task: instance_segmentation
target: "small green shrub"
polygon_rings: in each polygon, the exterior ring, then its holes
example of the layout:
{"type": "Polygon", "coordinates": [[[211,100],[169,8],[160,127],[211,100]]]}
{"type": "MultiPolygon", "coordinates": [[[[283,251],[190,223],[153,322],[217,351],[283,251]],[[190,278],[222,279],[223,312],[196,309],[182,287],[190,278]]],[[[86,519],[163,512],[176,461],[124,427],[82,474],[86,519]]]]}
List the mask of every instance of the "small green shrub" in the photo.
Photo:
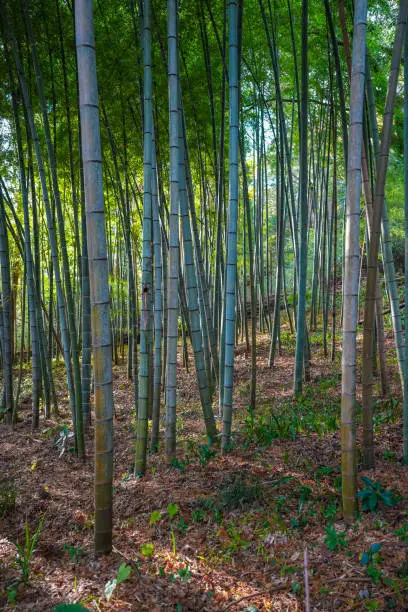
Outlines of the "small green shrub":
{"type": "MultiPolygon", "coordinates": [[[[170,521],[170,533],[172,544],[173,554],[176,555],[176,540],[173,522],[174,517],[175,517],[179,510],[178,504],[170,503],[167,507],[167,513],[169,517],[170,521]]],[[[154,525],[162,519],[163,515],[157,510],[152,512],[149,521],[150,525],[154,525]]],[[[150,554],[143,552],[143,546],[142,549],[142,553],[146,556],[151,556],[153,553],[153,549],[150,554]]],[[[149,546],[148,544],[144,546],[149,546]]]]}
{"type": "Polygon", "coordinates": [[[170,532],[172,544],[173,554],[176,555],[176,539],[172,520],[178,512],[179,508],[177,504],[171,503],[169,505],[168,503],[167,511],[170,518],[170,532]]]}
{"type": "Polygon", "coordinates": [[[146,543],[142,545],[141,548],[142,555],[148,558],[149,558],[153,555],[154,551],[154,545],[151,543],[146,543]]]}
{"type": "Polygon", "coordinates": [[[326,533],[325,542],[330,551],[338,551],[346,548],[347,544],[346,538],[345,536],[345,532],[336,531],[334,527],[326,526],[326,533]]]}
{"type": "Polygon", "coordinates": [[[408,580],[408,553],[406,553],[406,555],[405,559],[399,568],[397,572],[398,576],[404,580],[408,580]]]}
{"type": "Polygon", "coordinates": [[[221,505],[227,510],[231,510],[251,505],[260,499],[260,487],[258,481],[253,484],[248,484],[245,480],[238,476],[232,484],[221,489],[218,498],[221,505]]]}
{"type": "Polygon", "coordinates": [[[30,573],[32,559],[35,551],[35,548],[45,517],[44,515],[41,519],[33,536],[30,536],[28,522],[26,519],[25,528],[25,541],[24,546],[21,545],[12,538],[9,539],[17,549],[18,553],[16,561],[17,565],[20,567],[21,573],[21,579],[24,584],[28,584],[30,573]]]}
{"type": "Polygon", "coordinates": [[[191,514],[191,516],[193,523],[197,523],[205,521],[207,519],[207,515],[204,509],[200,508],[196,509],[198,510],[193,510],[191,514]]]}
{"type": "Polygon", "coordinates": [[[380,502],[389,507],[395,507],[400,500],[399,495],[395,492],[385,488],[380,484],[378,480],[375,482],[368,477],[362,476],[361,479],[367,487],[364,489],[357,492],[357,497],[362,500],[362,512],[376,512],[380,503],[380,502]]]}
{"type": "Polygon", "coordinates": [[[83,549],[81,547],[77,547],[65,544],[64,543],[63,550],[64,552],[68,552],[70,560],[71,561],[75,563],[79,560],[83,553],[83,549]]]}
{"type": "Polygon", "coordinates": [[[179,532],[183,535],[185,534],[188,528],[188,524],[183,517],[180,517],[180,519],[176,527],[179,532]]]}
{"type": "Polygon", "coordinates": [[[242,531],[234,521],[233,523],[226,527],[226,532],[228,536],[228,541],[225,545],[225,549],[228,555],[232,555],[238,552],[238,551],[247,549],[250,545],[250,541],[246,539],[242,531]]]}
{"type": "Polygon", "coordinates": [[[400,538],[402,542],[407,543],[408,543],[408,522],[399,529],[395,530],[395,535],[396,535],[400,538]]]}
{"type": "Polygon", "coordinates": [[[4,518],[12,513],[15,507],[16,497],[16,492],[15,485],[13,480],[9,478],[5,478],[0,481],[0,518],[4,518]]]}
{"type": "Polygon", "coordinates": [[[324,392],[316,394],[316,389],[306,387],[303,397],[298,401],[290,400],[283,403],[279,406],[279,412],[275,412],[272,408],[262,413],[256,413],[249,408],[244,421],[243,430],[244,446],[251,444],[268,447],[276,439],[285,439],[294,440],[298,435],[303,434],[309,435],[315,433],[320,436],[337,431],[339,410],[338,402],[324,392]]]}
{"type": "Polygon", "coordinates": [[[192,518],[194,522],[194,517],[201,520],[205,520],[204,517],[206,518],[208,513],[212,511],[212,516],[213,522],[218,523],[222,520],[222,515],[223,509],[221,505],[218,500],[211,497],[205,497],[197,500],[194,504],[192,512],[192,518]]]}
{"type": "Polygon", "coordinates": [[[364,552],[361,558],[360,562],[363,567],[366,567],[367,574],[372,580],[375,584],[379,584],[383,573],[378,567],[381,562],[381,557],[379,553],[382,547],[382,543],[375,543],[370,547],[369,551],[364,552]]]}
{"type": "Polygon", "coordinates": [[[207,464],[212,458],[216,457],[216,452],[208,446],[206,445],[200,445],[198,449],[198,457],[200,466],[203,466],[207,464]]]}
{"type": "Polygon", "coordinates": [[[192,576],[192,574],[188,566],[186,566],[183,568],[178,569],[178,575],[183,582],[186,582],[190,580],[192,576]]]}

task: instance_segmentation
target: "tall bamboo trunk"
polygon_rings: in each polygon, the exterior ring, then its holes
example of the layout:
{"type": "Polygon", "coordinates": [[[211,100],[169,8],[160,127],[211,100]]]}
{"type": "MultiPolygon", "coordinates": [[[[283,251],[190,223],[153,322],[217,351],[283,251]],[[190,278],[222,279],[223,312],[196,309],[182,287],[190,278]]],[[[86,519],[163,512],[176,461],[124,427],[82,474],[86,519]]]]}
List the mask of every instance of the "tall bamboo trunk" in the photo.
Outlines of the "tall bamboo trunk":
{"type": "Polygon", "coordinates": [[[308,0],[302,0],[302,38],[301,61],[301,113],[299,118],[300,126],[299,186],[300,192],[300,239],[299,264],[298,306],[294,382],[294,394],[301,395],[303,383],[303,372],[305,356],[306,330],[306,285],[307,261],[308,197],[308,110],[308,0]]]}
{"type": "MultiPolygon", "coordinates": [[[[372,408],[374,323],[376,292],[378,268],[378,253],[380,244],[381,228],[381,222],[383,214],[386,177],[391,140],[394,108],[400,63],[405,35],[408,10],[408,0],[401,0],[395,36],[383,123],[383,129],[380,149],[377,162],[377,170],[370,242],[368,251],[367,272],[367,280],[364,315],[363,356],[363,395],[364,399],[363,412],[363,462],[365,469],[374,468],[374,440],[372,408]]],[[[403,372],[403,363],[401,369],[403,372]]]]}
{"type": "Polygon", "coordinates": [[[179,278],[179,156],[178,80],[178,65],[177,0],[168,0],[168,69],[169,103],[170,162],[170,198],[168,276],[167,297],[167,347],[166,370],[166,455],[168,464],[174,459],[176,450],[176,392],[177,370],[178,328],[179,300],[178,292],[179,278]]]}
{"type": "MultiPolygon", "coordinates": [[[[379,278],[377,276],[376,299],[376,321],[378,348],[378,353],[380,364],[382,391],[383,396],[387,393],[388,386],[386,366],[384,336],[383,304],[379,278]]],[[[366,212],[368,235],[369,239],[371,235],[372,215],[372,191],[368,168],[366,149],[367,137],[362,144],[362,179],[363,189],[366,205],[366,212]]],[[[345,53],[349,76],[351,75],[351,59],[349,38],[348,34],[343,2],[339,0],[339,13],[345,53]]],[[[366,58],[366,70],[367,74],[366,83],[366,89],[368,93],[368,98],[370,101],[372,89],[369,64],[366,58]]],[[[371,127],[375,140],[376,124],[376,112],[374,108],[374,118],[370,116],[370,120],[373,124],[371,127]]],[[[364,385],[363,387],[363,406],[367,399],[367,394],[364,393],[364,385]]],[[[386,281],[388,284],[388,276],[386,273],[386,281]]],[[[396,337],[398,336],[398,332],[396,332],[396,337]]]]}
{"type": "Polygon", "coordinates": [[[187,305],[189,313],[190,334],[193,351],[200,397],[208,439],[210,444],[214,441],[217,431],[211,403],[210,388],[205,365],[202,341],[200,314],[198,301],[197,268],[194,261],[192,237],[187,199],[183,128],[182,126],[183,112],[180,90],[179,95],[179,183],[180,209],[182,228],[187,305]]]}
{"type": "Polygon", "coordinates": [[[343,335],[342,368],[341,426],[342,488],[343,510],[346,519],[352,519],[356,504],[356,442],[355,423],[356,401],[356,341],[358,306],[359,252],[359,238],[361,175],[362,131],[364,95],[367,0],[356,0],[354,15],[353,49],[350,98],[350,122],[348,148],[345,242],[345,268],[343,286],[343,335]]]}
{"type": "Polygon", "coordinates": [[[152,425],[151,448],[153,452],[158,451],[160,418],[160,406],[161,390],[162,368],[163,308],[163,267],[161,241],[161,231],[159,219],[159,207],[158,199],[155,137],[153,134],[152,151],[152,208],[153,230],[154,260],[154,368],[153,391],[152,420],[152,425]]]}
{"type": "Polygon", "coordinates": [[[95,47],[93,28],[93,0],[75,0],[75,23],[79,89],[79,99],[81,126],[81,140],[84,177],[88,253],[89,261],[91,300],[92,339],[94,366],[95,444],[95,553],[110,552],[112,547],[112,491],[113,469],[113,402],[112,379],[112,355],[110,313],[110,303],[106,241],[104,198],[102,180],[102,168],[95,47]]]}
{"type": "Polygon", "coordinates": [[[5,396],[6,401],[4,418],[8,425],[12,424],[13,406],[13,383],[12,360],[12,320],[11,303],[12,299],[11,288],[10,265],[10,257],[8,235],[6,224],[6,218],[4,200],[2,192],[0,187],[0,257],[1,279],[1,300],[3,324],[2,360],[5,396]]]}
{"type": "MultiPolygon", "coordinates": [[[[66,303],[66,312],[73,368],[75,403],[75,432],[76,446],[79,456],[83,457],[85,452],[84,443],[81,386],[81,381],[76,329],[75,312],[68,254],[66,240],[65,225],[58,181],[55,152],[51,137],[43,85],[43,79],[37,55],[36,46],[27,7],[27,0],[22,0],[23,4],[25,20],[27,27],[31,50],[44,127],[45,136],[50,168],[58,228],[59,236],[59,243],[62,259],[62,270],[64,282],[66,303]]],[[[54,263],[55,269],[59,266],[58,260],[54,263]]]]}
{"type": "MultiPolygon", "coordinates": [[[[247,176],[244,143],[243,133],[241,128],[241,136],[239,145],[240,151],[240,156],[243,184],[244,216],[244,235],[247,229],[248,243],[249,271],[250,289],[251,325],[251,372],[250,395],[250,409],[254,410],[256,403],[256,312],[255,291],[254,264],[253,241],[249,193],[247,176]]],[[[243,315],[246,321],[246,299],[244,302],[243,315]]]]}
{"type": "Polygon", "coordinates": [[[144,474],[146,466],[146,457],[148,430],[149,398],[149,388],[151,375],[150,368],[151,336],[152,286],[152,241],[153,237],[152,224],[152,156],[153,134],[152,83],[151,58],[151,9],[150,0],[144,0],[143,13],[144,24],[143,29],[144,96],[144,187],[143,210],[143,244],[142,267],[142,303],[140,333],[139,396],[137,410],[137,432],[135,463],[135,474],[144,474]]]}
{"type": "Polygon", "coordinates": [[[239,114],[239,78],[238,21],[238,0],[228,0],[229,55],[229,104],[230,108],[229,129],[229,197],[226,270],[225,295],[225,344],[223,393],[222,404],[223,427],[222,436],[222,451],[227,452],[231,437],[234,360],[235,336],[236,295],[237,259],[238,194],[239,114]]]}

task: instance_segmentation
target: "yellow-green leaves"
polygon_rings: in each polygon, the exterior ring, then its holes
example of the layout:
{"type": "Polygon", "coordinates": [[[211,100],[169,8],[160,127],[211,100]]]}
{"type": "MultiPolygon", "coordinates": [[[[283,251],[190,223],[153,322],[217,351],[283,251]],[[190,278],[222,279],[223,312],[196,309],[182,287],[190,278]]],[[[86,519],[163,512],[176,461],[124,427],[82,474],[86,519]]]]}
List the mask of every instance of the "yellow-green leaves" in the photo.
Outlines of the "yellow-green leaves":
{"type": "Polygon", "coordinates": [[[162,516],[160,512],[157,510],[156,510],[152,512],[152,513],[149,520],[150,525],[154,525],[155,524],[160,520],[162,516]]]}
{"type": "Polygon", "coordinates": [[[177,514],[178,510],[178,505],[172,503],[168,505],[167,509],[168,515],[169,513],[170,518],[172,518],[177,514]]]}

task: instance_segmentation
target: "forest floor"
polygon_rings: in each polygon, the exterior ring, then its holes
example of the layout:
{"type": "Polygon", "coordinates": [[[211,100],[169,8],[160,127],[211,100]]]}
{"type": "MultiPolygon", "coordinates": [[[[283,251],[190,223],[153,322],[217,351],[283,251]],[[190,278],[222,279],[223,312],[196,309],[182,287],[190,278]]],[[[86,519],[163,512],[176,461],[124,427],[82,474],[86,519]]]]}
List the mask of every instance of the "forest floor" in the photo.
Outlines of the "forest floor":
{"type": "MultiPolygon", "coordinates": [[[[178,459],[171,468],[166,467],[163,453],[149,454],[147,476],[135,479],[132,474],[134,443],[134,412],[132,384],[126,379],[126,366],[114,367],[115,431],[114,544],[112,555],[93,558],[93,483],[92,436],[87,443],[88,460],[81,464],[69,450],[61,456],[53,443],[64,425],[69,423],[68,411],[58,421],[42,421],[40,430],[31,433],[29,400],[22,408],[14,431],[0,426],[0,470],[13,492],[6,497],[4,479],[0,525],[0,608],[46,612],[62,602],[79,602],[88,610],[210,611],[305,610],[304,552],[307,548],[311,610],[408,610],[408,477],[401,460],[402,438],[401,403],[396,390],[391,399],[379,401],[375,406],[376,444],[376,471],[359,474],[359,489],[367,489],[361,474],[380,483],[378,494],[371,490],[371,504],[379,503],[373,512],[360,512],[353,526],[343,523],[340,505],[340,453],[339,448],[340,354],[332,364],[323,354],[321,334],[312,334],[312,381],[305,386],[303,399],[297,403],[292,396],[294,342],[288,332],[282,331],[283,351],[272,370],[268,368],[268,338],[258,335],[257,408],[252,414],[248,409],[250,358],[241,344],[236,351],[234,435],[231,451],[225,456],[207,446],[202,423],[192,360],[189,373],[180,364],[178,392],[178,459]],[[26,520],[34,532],[42,514],[45,518],[32,560],[28,584],[14,587],[21,573],[16,565],[16,550],[9,537],[23,543],[26,520]],[[105,588],[124,561],[132,571],[107,602],[105,588]],[[171,520],[167,508],[171,510],[178,510],[171,520]],[[382,497],[388,499],[391,507],[384,505],[382,497]]],[[[397,389],[395,357],[389,349],[389,366],[392,388],[397,389]]],[[[61,393],[61,408],[65,400],[63,375],[57,380],[61,393]]]]}

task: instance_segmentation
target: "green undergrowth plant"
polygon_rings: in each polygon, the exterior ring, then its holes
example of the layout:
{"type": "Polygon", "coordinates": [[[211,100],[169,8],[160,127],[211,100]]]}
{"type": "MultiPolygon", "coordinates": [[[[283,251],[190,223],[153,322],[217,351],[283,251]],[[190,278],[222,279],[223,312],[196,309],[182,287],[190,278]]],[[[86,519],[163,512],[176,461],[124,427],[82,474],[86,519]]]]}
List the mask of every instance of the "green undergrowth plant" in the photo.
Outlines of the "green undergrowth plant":
{"type": "Polygon", "coordinates": [[[177,529],[181,535],[184,535],[186,532],[189,526],[187,522],[184,518],[185,517],[180,517],[180,518],[176,526],[177,529]]]}
{"type": "Polygon", "coordinates": [[[178,470],[182,473],[185,473],[186,469],[190,462],[186,457],[186,459],[182,459],[174,458],[171,463],[171,467],[178,470]]]}
{"type": "Polygon", "coordinates": [[[286,498],[284,495],[280,495],[275,499],[276,510],[278,514],[279,515],[282,509],[284,509],[286,505],[286,498]]]}
{"type": "Polygon", "coordinates": [[[60,433],[66,429],[66,425],[63,423],[55,423],[51,425],[42,429],[41,432],[41,437],[44,438],[53,438],[54,440],[58,439],[60,433]]]}
{"type": "Polygon", "coordinates": [[[323,511],[323,515],[325,519],[329,521],[330,524],[336,517],[339,509],[338,499],[334,496],[331,496],[327,504],[324,506],[323,511]]]}
{"type": "Polygon", "coordinates": [[[327,478],[333,473],[334,469],[332,466],[328,466],[322,465],[317,469],[315,473],[315,477],[316,483],[320,483],[322,479],[326,479],[327,478]]]}
{"type": "MultiPolygon", "coordinates": [[[[224,478],[215,496],[209,496],[198,499],[192,504],[191,517],[193,523],[200,523],[208,521],[218,524],[223,521],[227,513],[231,512],[242,511],[249,508],[257,507],[261,508],[269,504],[269,498],[273,490],[294,478],[291,476],[284,476],[278,479],[261,483],[258,479],[246,475],[238,474],[224,478]]],[[[277,493],[273,495],[273,502],[280,498],[277,493]]],[[[284,495],[281,499],[285,500],[284,495]]]]}
{"type": "Polygon", "coordinates": [[[185,566],[178,569],[176,575],[172,572],[167,575],[163,566],[159,567],[159,576],[162,578],[169,578],[170,582],[174,584],[178,578],[182,582],[187,582],[192,578],[192,573],[189,566],[185,564],[185,566]]]}
{"type": "Polygon", "coordinates": [[[191,464],[194,458],[198,460],[200,466],[204,467],[209,461],[217,456],[216,448],[217,444],[217,440],[212,440],[207,437],[207,443],[200,443],[196,440],[187,440],[186,451],[186,456],[182,459],[174,459],[171,465],[182,472],[184,472],[186,467],[191,464]]]}
{"type": "Polygon", "coordinates": [[[167,510],[170,520],[170,533],[171,537],[173,554],[176,555],[176,540],[175,533],[173,525],[173,520],[172,520],[176,515],[178,513],[178,509],[179,509],[177,504],[172,503],[168,505],[167,510]]]}
{"type": "Polygon", "coordinates": [[[318,391],[306,388],[304,395],[297,401],[293,399],[283,402],[278,408],[264,407],[262,411],[255,411],[249,407],[244,417],[242,432],[244,448],[254,444],[263,447],[269,447],[275,439],[282,439],[295,440],[298,435],[309,435],[314,433],[321,437],[338,430],[339,406],[338,398],[327,394],[326,390],[318,391]]]}
{"type": "Polygon", "coordinates": [[[186,566],[177,570],[178,577],[184,582],[188,582],[191,579],[192,575],[189,566],[186,565],[186,566]]]}
{"type": "Polygon", "coordinates": [[[300,485],[292,493],[291,497],[297,499],[298,504],[297,513],[292,519],[290,523],[291,528],[301,530],[305,528],[317,514],[317,510],[315,506],[315,500],[311,498],[312,494],[312,488],[308,486],[300,485]]]}
{"type": "Polygon", "coordinates": [[[254,483],[249,483],[238,474],[231,483],[221,487],[218,496],[218,503],[227,511],[251,505],[260,500],[261,492],[259,481],[255,481],[254,483]]]}
{"type": "Polygon", "coordinates": [[[77,563],[82,555],[83,555],[83,550],[81,547],[77,547],[70,545],[64,544],[63,549],[64,552],[68,552],[69,557],[71,562],[77,563]]]}
{"type": "Polygon", "coordinates": [[[229,558],[241,550],[245,550],[249,547],[251,542],[247,539],[243,531],[235,520],[231,523],[221,528],[220,535],[222,535],[223,545],[223,549],[226,554],[229,558]]]}
{"type": "Polygon", "coordinates": [[[398,569],[397,574],[401,579],[406,582],[408,587],[408,550],[405,554],[405,558],[404,560],[398,569]]]}
{"type": "Polygon", "coordinates": [[[328,390],[331,389],[336,389],[337,385],[341,382],[341,377],[339,372],[338,374],[334,374],[327,379],[320,381],[319,390],[319,391],[323,392],[328,390]]]}
{"type": "Polygon", "coordinates": [[[287,330],[284,329],[280,330],[280,336],[281,344],[289,350],[290,349],[294,349],[296,345],[296,335],[287,330]]]}
{"type": "Polygon", "coordinates": [[[0,519],[4,518],[12,513],[15,507],[16,499],[16,490],[14,482],[11,478],[4,478],[0,480],[0,519]]]}
{"type": "Polygon", "coordinates": [[[154,552],[154,545],[151,543],[146,543],[142,545],[141,548],[142,555],[148,558],[152,557],[152,556],[154,552]]]}
{"type": "Polygon", "coordinates": [[[14,607],[16,604],[17,597],[18,593],[18,588],[17,590],[18,585],[14,584],[10,584],[6,589],[7,593],[7,603],[14,607]]]}
{"type": "Polygon", "coordinates": [[[378,433],[380,432],[383,425],[390,424],[395,424],[400,417],[401,409],[399,400],[391,397],[384,400],[380,400],[376,402],[373,407],[373,421],[375,432],[378,433]]]}
{"type": "Polygon", "coordinates": [[[403,543],[408,543],[408,522],[407,522],[400,528],[395,530],[395,535],[397,535],[403,543]]]}
{"type": "Polygon", "coordinates": [[[204,497],[206,498],[197,499],[194,503],[191,513],[193,522],[203,522],[209,519],[213,521],[211,522],[218,523],[222,521],[223,515],[223,509],[218,500],[212,497],[204,497]]]}
{"type": "Polygon", "coordinates": [[[203,522],[207,519],[207,515],[204,509],[203,508],[199,508],[196,510],[192,510],[191,516],[193,523],[198,523],[203,522]]]}
{"type": "MultiPolygon", "coordinates": [[[[174,517],[178,514],[179,508],[177,504],[171,503],[167,507],[167,513],[169,517],[169,522],[170,534],[172,545],[172,550],[174,555],[176,555],[177,549],[176,541],[175,532],[173,521],[174,517]]],[[[154,525],[160,521],[164,517],[158,510],[152,511],[149,521],[150,525],[154,525]]]]}
{"type": "Polygon", "coordinates": [[[363,553],[361,557],[360,562],[363,567],[366,567],[367,575],[372,579],[375,584],[379,584],[383,573],[379,568],[382,559],[379,553],[382,547],[382,543],[373,543],[369,550],[363,553]]]}
{"type": "Polygon", "coordinates": [[[395,456],[394,452],[390,451],[384,451],[383,456],[384,460],[386,460],[390,462],[394,462],[395,460],[395,456]]]}
{"type": "Polygon", "coordinates": [[[205,466],[210,460],[216,457],[216,451],[212,448],[210,446],[206,445],[203,444],[198,447],[198,457],[199,463],[201,467],[205,466]]]}
{"type": "Polygon", "coordinates": [[[326,530],[325,542],[329,550],[333,552],[339,551],[345,549],[347,545],[346,535],[344,531],[339,531],[334,527],[330,525],[327,525],[326,530]]]}
{"type": "Polygon", "coordinates": [[[40,521],[32,537],[30,534],[28,521],[25,522],[25,540],[23,545],[19,544],[18,542],[11,538],[8,539],[13,543],[17,550],[17,557],[16,562],[21,572],[21,580],[25,585],[28,584],[31,570],[31,564],[35,551],[35,547],[39,537],[45,518],[44,515],[40,520],[40,521]]]}
{"type": "Polygon", "coordinates": [[[117,572],[116,577],[108,581],[105,585],[104,589],[106,600],[109,602],[113,594],[120,584],[127,580],[131,572],[131,567],[124,562],[123,561],[117,572]]]}
{"type": "Polygon", "coordinates": [[[278,419],[275,414],[271,412],[269,414],[255,413],[253,409],[249,409],[244,419],[243,431],[244,447],[254,444],[264,447],[269,447],[274,439],[282,438],[287,439],[295,439],[296,435],[296,428],[291,417],[285,419],[283,415],[278,419]]]}
{"type": "Polygon", "coordinates": [[[367,487],[357,492],[357,497],[362,500],[362,512],[376,512],[380,504],[382,504],[387,507],[394,507],[400,502],[400,495],[395,491],[389,490],[382,486],[378,480],[375,482],[368,477],[362,475],[361,479],[367,487]]]}

